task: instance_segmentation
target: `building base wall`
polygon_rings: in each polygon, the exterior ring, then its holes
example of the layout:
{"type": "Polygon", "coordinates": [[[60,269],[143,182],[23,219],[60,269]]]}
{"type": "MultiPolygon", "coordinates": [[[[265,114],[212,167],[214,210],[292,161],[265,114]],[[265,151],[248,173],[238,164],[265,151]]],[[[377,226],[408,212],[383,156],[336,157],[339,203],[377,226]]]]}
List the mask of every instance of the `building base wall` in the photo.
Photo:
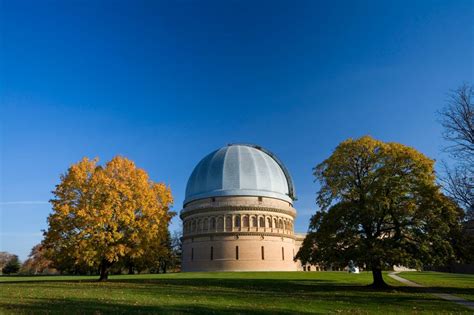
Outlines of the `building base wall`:
{"type": "Polygon", "coordinates": [[[297,271],[297,262],[294,261],[295,249],[295,241],[291,238],[276,236],[223,236],[221,237],[205,237],[189,239],[183,241],[183,252],[182,271],[292,271],[297,271]]]}

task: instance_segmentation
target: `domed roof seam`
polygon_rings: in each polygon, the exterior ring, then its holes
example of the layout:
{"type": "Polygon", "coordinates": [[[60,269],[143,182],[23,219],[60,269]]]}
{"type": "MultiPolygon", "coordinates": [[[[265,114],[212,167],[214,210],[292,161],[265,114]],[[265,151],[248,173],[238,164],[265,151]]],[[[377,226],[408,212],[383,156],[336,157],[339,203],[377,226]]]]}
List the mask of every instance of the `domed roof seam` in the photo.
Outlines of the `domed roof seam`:
{"type": "Polygon", "coordinates": [[[280,182],[286,183],[284,184],[286,185],[285,189],[287,192],[288,195],[290,192],[290,186],[289,188],[290,183],[289,183],[287,178],[286,177],[282,168],[281,165],[280,166],[276,160],[275,159],[275,164],[277,165],[279,169],[278,170],[278,175],[280,178],[280,182]]]}
{"type": "Polygon", "coordinates": [[[265,153],[271,157],[279,166],[284,174],[288,187],[288,195],[292,200],[296,200],[296,196],[294,183],[292,178],[287,168],[286,167],[280,160],[276,155],[262,147],[261,148],[260,146],[255,148],[265,153]]]}
{"type": "MultiPolygon", "coordinates": [[[[254,173],[257,173],[258,171],[257,166],[254,155],[253,154],[252,155],[249,147],[247,147],[247,149],[251,158],[254,171],[254,173]]],[[[260,188],[259,177],[260,176],[255,176],[255,183],[256,187],[260,188]]]]}
{"type": "Polygon", "coordinates": [[[253,177],[246,176],[252,181],[251,185],[252,184],[259,189],[260,189],[259,182],[258,180],[260,176],[259,177],[257,165],[255,161],[255,154],[252,153],[251,148],[247,146],[243,146],[242,148],[245,148],[249,157],[252,162],[252,169],[251,173],[255,174],[255,176],[253,177]]]}
{"type": "Polygon", "coordinates": [[[268,175],[270,178],[270,188],[272,191],[276,191],[274,188],[274,181],[272,172],[266,157],[265,157],[263,152],[261,150],[257,150],[258,154],[262,157],[263,160],[265,165],[266,165],[268,175]]]}
{"type": "Polygon", "coordinates": [[[222,150],[222,148],[216,151],[215,152],[209,162],[209,166],[207,170],[206,179],[206,187],[212,186],[211,185],[210,180],[211,178],[210,173],[213,169],[214,166],[213,163],[216,158],[221,150],[222,150]]]}
{"type": "Polygon", "coordinates": [[[237,162],[238,168],[238,188],[240,189],[244,188],[242,186],[242,180],[241,176],[242,172],[241,165],[241,146],[236,146],[237,152],[237,158],[238,164],[237,162]]]}
{"type": "Polygon", "coordinates": [[[197,170],[195,181],[193,187],[193,194],[200,193],[199,187],[196,187],[196,184],[202,181],[202,174],[203,170],[202,169],[203,167],[206,163],[208,159],[211,155],[214,155],[217,150],[215,151],[214,151],[205,157],[204,158],[200,163],[198,166],[198,172],[197,170]]]}

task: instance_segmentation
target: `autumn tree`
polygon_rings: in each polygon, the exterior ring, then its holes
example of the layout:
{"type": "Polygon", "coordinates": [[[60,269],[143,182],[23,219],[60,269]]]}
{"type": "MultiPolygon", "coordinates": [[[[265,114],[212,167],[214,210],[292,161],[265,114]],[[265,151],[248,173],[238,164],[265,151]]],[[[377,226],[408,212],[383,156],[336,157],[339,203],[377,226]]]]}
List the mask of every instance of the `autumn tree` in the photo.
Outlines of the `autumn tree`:
{"type": "Polygon", "coordinates": [[[445,164],[445,175],[442,179],[445,189],[450,196],[458,202],[465,210],[468,219],[474,219],[474,105],[473,101],[474,97],[474,87],[465,84],[455,91],[451,93],[447,104],[440,113],[441,123],[443,127],[443,136],[449,145],[445,149],[455,162],[453,166],[449,167],[445,164]]]}
{"type": "Polygon", "coordinates": [[[43,245],[47,251],[47,257],[58,265],[70,263],[80,266],[85,265],[100,271],[100,280],[106,280],[112,265],[127,257],[138,258],[148,255],[148,249],[161,242],[166,237],[169,223],[174,213],[169,210],[173,201],[170,189],[165,184],[152,182],[144,170],[136,167],[133,162],[123,157],[117,156],[103,166],[98,165],[98,159],[92,160],[85,158],[70,167],[66,173],[61,176],[61,181],[53,192],[54,198],[50,201],[54,211],[48,218],[48,230],[44,232],[43,245]]]}
{"type": "Polygon", "coordinates": [[[385,143],[366,136],[355,140],[350,139],[340,143],[331,156],[314,168],[314,175],[321,185],[316,199],[321,210],[311,217],[309,231],[297,256],[304,263],[322,264],[328,266],[334,264],[346,264],[351,260],[373,272],[373,286],[378,288],[386,286],[382,276],[382,270],[397,265],[412,267],[419,266],[423,263],[437,263],[453,256],[453,250],[447,237],[451,229],[459,228],[460,209],[451,200],[442,194],[436,183],[433,167],[434,161],[412,148],[396,143],[385,143]]]}
{"type": "Polygon", "coordinates": [[[24,274],[49,274],[58,272],[52,266],[53,262],[49,259],[45,257],[45,250],[43,244],[36,244],[32,249],[26,261],[21,266],[20,272],[24,274]]]}

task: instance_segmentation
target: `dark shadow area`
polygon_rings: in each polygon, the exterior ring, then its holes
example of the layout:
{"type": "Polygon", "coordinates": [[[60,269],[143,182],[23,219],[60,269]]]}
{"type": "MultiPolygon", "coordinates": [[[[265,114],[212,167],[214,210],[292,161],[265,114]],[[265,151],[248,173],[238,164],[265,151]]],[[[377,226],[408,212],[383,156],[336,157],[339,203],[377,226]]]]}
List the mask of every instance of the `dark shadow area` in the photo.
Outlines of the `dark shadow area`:
{"type": "MultiPolygon", "coordinates": [[[[392,286],[385,289],[375,289],[368,285],[338,285],[336,281],[313,279],[296,279],[292,280],[270,279],[201,278],[195,279],[111,279],[104,283],[116,283],[144,285],[155,287],[198,287],[203,289],[208,288],[222,288],[270,293],[289,292],[293,293],[343,291],[370,292],[390,292],[413,293],[429,293],[474,294],[474,288],[434,287],[428,287],[422,288],[402,286],[392,286]]],[[[55,288],[54,284],[67,283],[99,284],[101,282],[91,279],[84,280],[78,279],[76,280],[42,280],[20,281],[14,281],[2,282],[5,284],[41,284],[42,287],[47,287],[48,282],[55,288]]]]}
{"type": "MultiPolygon", "coordinates": [[[[460,309],[460,307],[425,293],[438,292],[456,294],[474,294],[474,289],[466,288],[437,288],[392,287],[385,290],[375,290],[369,286],[359,285],[338,285],[335,281],[312,279],[253,279],[219,278],[198,278],[196,279],[112,279],[104,284],[95,280],[49,280],[4,282],[0,284],[0,290],[3,284],[14,284],[19,287],[25,285],[25,290],[37,286],[42,290],[78,290],[103,290],[107,292],[101,297],[91,298],[91,296],[58,298],[31,297],[24,304],[13,301],[0,304],[2,310],[23,313],[143,313],[176,314],[188,313],[203,314],[306,314],[300,311],[290,311],[285,308],[284,300],[294,303],[318,303],[318,301],[336,304],[343,309],[357,309],[362,310],[388,304],[396,308],[402,305],[417,305],[417,309],[435,313],[450,307],[451,311],[460,309]],[[138,305],[131,305],[136,301],[132,298],[121,300],[107,296],[124,290],[129,295],[140,298],[138,305]],[[272,303],[272,300],[282,306],[270,305],[269,310],[254,306],[263,303],[272,303]],[[208,306],[203,306],[201,302],[204,298],[212,302],[208,306]],[[177,296],[181,300],[173,300],[177,296]]],[[[306,313],[326,313],[330,310],[322,311],[315,305],[314,311],[306,313]]]]}
{"type": "Polygon", "coordinates": [[[155,284],[161,286],[198,286],[203,288],[208,287],[218,287],[231,289],[248,290],[262,292],[272,292],[276,293],[283,292],[294,293],[317,292],[325,292],[348,291],[374,293],[379,292],[422,293],[433,293],[470,294],[474,295],[474,288],[433,287],[422,288],[402,286],[393,286],[383,289],[375,289],[369,285],[338,285],[336,281],[312,279],[283,280],[275,279],[230,279],[226,278],[222,279],[216,278],[211,279],[115,279],[109,281],[120,283],[144,283],[155,284]]]}
{"type": "MultiPolygon", "coordinates": [[[[28,305],[8,304],[2,304],[4,310],[9,310],[15,313],[40,314],[248,314],[253,315],[264,314],[296,314],[292,311],[279,311],[253,310],[249,308],[212,308],[188,304],[160,306],[153,306],[118,304],[106,303],[95,300],[64,300],[50,301],[38,301],[28,305]]],[[[312,312],[305,313],[297,312],[300,314],[316,314],[312,312]]]]}

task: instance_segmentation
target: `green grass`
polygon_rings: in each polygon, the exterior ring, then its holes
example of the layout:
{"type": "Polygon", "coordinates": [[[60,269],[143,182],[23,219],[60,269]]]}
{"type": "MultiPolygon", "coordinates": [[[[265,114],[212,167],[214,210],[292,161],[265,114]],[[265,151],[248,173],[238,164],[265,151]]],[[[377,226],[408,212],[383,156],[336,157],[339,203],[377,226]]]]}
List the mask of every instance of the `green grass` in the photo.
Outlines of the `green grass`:
{"type": "Polygon", "coordinates": [[[451,293],[466,299],[474,301],[474,275],[433,272],[404,272],[398,275],[404,278],[429,287],[433,291],[445,293],[451,293]]]}
{"type": "MultiPolygon", "coordinates": [[[[169,313],[232,314],[236,313],[257,314],[304,314],[315,313],[326,314],[330,313],[371,314],[381,313],[388,314],[472,314],[467,308],[437,298],[418,289],[400,286],[381,292],[372,290],[365,286],[371,283],[371,273],[351,274],[340,272],[249,272],[247,273],[186,273],[155,275],[112,276],[110,282],[102,283],[96,281],[97,277],[54,276],[50,277],[0,277],[0,313],[96,313],[169,313]]],[[[390,278],[386,277],[387,282],[394,286],[400,284],[390,278]]],[[[465,290],[472,290],[468,286],[465,290]]]]}

